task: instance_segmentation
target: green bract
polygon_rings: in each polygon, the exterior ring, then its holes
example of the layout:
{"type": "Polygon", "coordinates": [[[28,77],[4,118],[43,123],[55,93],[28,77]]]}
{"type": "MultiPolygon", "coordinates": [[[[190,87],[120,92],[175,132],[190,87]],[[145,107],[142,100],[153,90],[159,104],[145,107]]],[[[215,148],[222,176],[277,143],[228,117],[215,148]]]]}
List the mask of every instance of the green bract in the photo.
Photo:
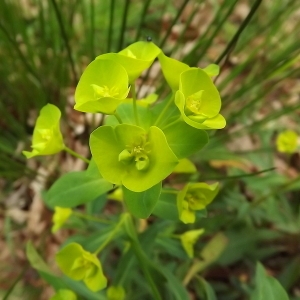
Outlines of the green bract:
{"type": "Polygon", "coordinates": [[[81,245],[75,243],[71,243],[61,250],[56,254],[56,261],[59,267],[63,273],[72,279],[77,281],[82,280],[90,290],[95,291],[101,290],[106,287],[107,283],[107,279],[103,276],[102,268],[100,262],[97,257],[93,254],[84,250],[81,245]]]}
{"type": "Polygon", "coordinates": [[[117,107],[127,96],[129,92],[128,85],[128,76],[126,70],[117,62],[110,60],[93,60],[87,67],[81,77],[75,92],[75,100],[76,104],[74,108],[78,111],[95,113],[99,112],[107,114],[114,114],[117,107]]]}
{"type": "Polygon", "coordinates": [[[151,126],[148,132],[141,128],[133,125],[122,124],[115,127],[107,126],[103,126],[97,129],[91,134],[90,141],[90,146],[93,157],[103,178],[112,183],[120,185],[122,184],[128,189],[135,192],[141,192],[150,188],[164,179],[171,173],[178,162],[177,158],[168,145],[164,133],[157,127],[151,126]]]}
{"type": "Polygon", "coordinates": [[[60,289],[55,295],[50,298],[50,300],[77,300],[77,296],[76,295],[73,291],[66,289],[60,289]]]}
{"type": "Polygon", "coordinates": [[[51,231],[52,229],[52,233],[54,233],[58,231],[67,220],[70,216],[72,213],[72,209],[69,208],[55,207],[55,211],[52,219],[53,225],[51,231]]]}
{"type": "MultiPolygon", "coordinates": [[[[162,70],[163,74],[168,84],[174,92],[175,91],[179,89],[180,74],[185,71],[191,69],[188,65],[175,59],[168,57],[162,52],[158,55],[158,57],[162,70]]],[[[212,77],[218,75],[219,73],[219,66],[214,64],[211,64],[202,70],[212,77]]]]}
{"type": "Polygon", "coordinates": [[[51,104],[48,104],[41,109],[41,110],[34,129],[32,143],[31,148],[33,149],[32,152],[25,151],[21,152],[28,158],[41,155],[49,155],[57,153],[64,149],[65,147],[60,129],[60,125],[59,123],[61,115],[60,110],[56,106],[51,104]]]}
{"type": "Polygon", "coordinates": [[[199,229],[197,230],[192,230],[188,231],[183,234],[180,235],[180,237],[181,243],[184,249],[190,258],[193,258],[194,256],[194,251],[193,247],[200,235],[201,235],[204,233],[204,229],[199,229]]]}
{"type": "Polygon", "coordinates": [[[176,93],[175,98],[175,103],[179,109],[184,121],[191,126],[200,129],[220,129],[225,127],[226,122],[223,116],[219,114],[221,106],[221,101],[219,93],[208,74],[204,71],[198,68],[190,68],[190,69],[181,73],[180,78],[179,89],[176,93]]]}
{"type": "Polygon", "coordinates": [[[151,42],[144,42],[140,41],[132,44],[118,53],[109,53],[101,55],[96,58],[98,60],[106,59],[115,61],[122,65],[126,70],[128,74],[129,78],[129,82],[132,83],[137,79],[144,70],[150,67],[150,66],[161,51],[156,45],[151,42]]]}
{"type": "Polygon", "coordinates": [[[164,76],[168,84],[171,88],[174,91],[178,90],[179,86],[180,74],[185,71],[191,69],[188,65],[177,60],[166,56],[161,52],[158,57],[162,70],[164,76]]]}
{"type": "Polygon", "coordinates": [[[177,198],[177,206],[179,215],[179,219],[185,224],[190,223],[194,223],[196,218],[195,213],[196,210],[203,210],[214,199],[217,194],[219,190],[219,184],[217,183],[211,185],[204,183],[189,183],[178,193],[177,198]]]}

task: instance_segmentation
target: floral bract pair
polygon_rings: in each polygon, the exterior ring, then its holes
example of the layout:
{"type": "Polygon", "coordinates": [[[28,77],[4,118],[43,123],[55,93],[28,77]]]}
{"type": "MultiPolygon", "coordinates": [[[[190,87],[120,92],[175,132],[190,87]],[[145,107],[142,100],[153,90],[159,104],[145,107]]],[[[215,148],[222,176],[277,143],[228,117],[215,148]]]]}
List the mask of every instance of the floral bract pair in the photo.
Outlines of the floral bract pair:
{"type": "Polygon", "coordinates": [[[204,69],[196,68],[191,68],[187,65],[181,62],[166,56],[162,53],[158,57],[161,65],[163,73],[169,85],[175,94],[175,103],[179,110],[184,121],[191,126],[200,129],[220,129],[225,127],[226,122],[223,116],[219,114],[221,106],[221,101],[219,93],[212,81],[211,77],[219,74],[219,67],[216,65],[210,65],[204,69]]]}
{"type": "Polygon", "coordinates": [[[51,104],[48,104],[41,109],[41,110],[34,129],[31,148],[33,149],[32,152],[24,151],[22,152],[27,158],[31,158],[35,156],[44,155],[51,155],[62,151],[65,147],[60,129],[60,123],[61,112],[56,106],[51,104]]]}
{"type": "Polygon", "coordinates": [[[127,98],[129,91],[128,85],[133,83],[136,78],[139,77],[142,72],[150,66],[161,50],[152,43],[146,42],[138,42],[126,48],[118,53],[109,53],[98,56],[95,60],[88,65],[80,79],[75,94],[75,100],[76,104],[74,108],[79,111],[95,113],[99,112],[107,114],[114,114],[117,107],[124,100],[127,98]]]}
{"type": "Polygon", "coordinates": [[[110,126],[103,126],[97,129],[91,134],[90,143],[91,151],[99,170],[103,177],[108,181],[119,185],[123,184],[127,188],[135,192],[140,192],[149,189],[157,183],[161,181],[170,174],[178,162],[177,158],[170,148],[163,133],[158,127],[152,126],[147,133],[143,128],[126,124],[121,124],[114,128],[110,126]]]}
{"type": "Polygon", "coordinates": [[[96,255],[84,250],[80,244],[74,243],[70,243],[56,254],[56,261],[63,273],[74,280],[78,281],[82,280],[86,284],[89,289],[93,291],[97,291],[102,289],[106,287],[107,283],[107,279],[103,274],[102,267],[96,255]]]}
{"type": "Polygon", "coordinates": [[[177,199],[177,206],[179,215],[179,219],[185,224],[190,223],[194,223],[196,218],[196,211],[205,209],[208,204],[212,202],[215,197],[218,193],[219,189],[219,184],[215,183],[210,185],[202,182],[200,183],[190,183],[186,184],[182,190],[178,192],[177,199]]]}

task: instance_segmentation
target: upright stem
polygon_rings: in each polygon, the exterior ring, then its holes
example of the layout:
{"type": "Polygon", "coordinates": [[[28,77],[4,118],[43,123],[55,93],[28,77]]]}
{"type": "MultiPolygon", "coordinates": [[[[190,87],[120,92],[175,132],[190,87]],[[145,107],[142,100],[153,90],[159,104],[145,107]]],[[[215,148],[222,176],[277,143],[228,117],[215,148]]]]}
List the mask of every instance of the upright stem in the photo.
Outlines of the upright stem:
{"type": "Polygon", "coordinates": [[[133,101],[133,109],[136,125],[140,126],[139,125],[139,120],[137,110],[137,102],[136,104],[137,99],[136,94],[135,83],[132,83],[131,88],[132,97],[133,101]]]}
{"type": "Polygon", "coordinates": [[[170,106],[173,102],[174,98],[174,92],[173,92],[169,100],[168,101],[168,102],[163,109],[156,120],[154,124],[155,127],[163,117],[164,115],[167,111],[170,106]]]}
{"type": "Polygon", "coordinates": [[[94,253],[96,255],[97,255],[109,244],[116,234],[120,229],[120,228],[123,224],[124,219],[122,218],[121,218],[118,224],[116,224],[115,228],[112,230],[107,238],[99,247],[94,253]]]}
{"type": "Polygon", "coordinates": [[[75,152],[66,146],[65,146],[64,150],[73,156],[78,158],[89,164],[90,162],[91,161],[86,158],[82,156],[76,152],[75,152]]]}

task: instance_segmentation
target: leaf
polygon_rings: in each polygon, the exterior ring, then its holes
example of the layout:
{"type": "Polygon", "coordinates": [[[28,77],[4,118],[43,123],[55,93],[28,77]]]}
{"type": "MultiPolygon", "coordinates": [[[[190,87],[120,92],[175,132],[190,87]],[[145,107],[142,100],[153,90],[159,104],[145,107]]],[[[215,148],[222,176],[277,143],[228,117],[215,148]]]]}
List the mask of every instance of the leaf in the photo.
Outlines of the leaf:
{"type": "Polygon", "coordinates": [[[199,281],[202,287],[202,288],[204,291],[206,298],[205,296],[205,300],[217,300],[215,293],[213,289],[209,283],[202,277],[197,278],[199,281]]]}
{"type": "Polygon", "coordinates": [[[172,193],[162,192],[160,195],[159,199],[153,211],[153,214],[163,219],[175,221],[179,220],[177,207],[176,200],[176,194],[172,193]]]}
{"type": "Polygon", "coordinates": [[[44,195],[45,202],[48,206],[52,208],[56,206],[65,207],[71,208],[90,201],[112,189],[112,184],[108,182],[101,177],[99,173],[94,175],[90,175],[85,171],[78,172],[71,172],[64,175],[58,179],[44,195]]]}
{"type": "Polygon", "coordinates": [[[228,244],[228,238],[221,232],[219,232],[207,243],[201,252],[200,255],[201,260],[195,260],[194,263],[191,268],[184,280],[184,284],[187,285],[189,282],[197,273],[202,271],[217,260],[228,244]]]}
{"type": "Polygon", "coordinates": [[[39,275],[47,282],[57,290],[61,289],[62,288],[66,288],[66,285],[62,282],[60,278],[55,275],[40,256],[32,244],[30,240],[26,246],[26,255],[29,261],[31,266],[38,271],[39,275]]]}
{"type": "Polygon", "coordinates": [[[255,282],[255,289],[251,296],[250,300],[289,300],[289,298],[286,292],[280,284],[276,279],[272,277],[267,275],[265,270],[263,266],[258,261],[256,269],[255,282]]]}
{"type": "MultiPolygon", "coordinates": [[[[136,122],[134,114],[133,105],[132,103],[121,103],[116,110],[116,111],[123,123],[132,125],[136,125],[136,122]]],[[[136,110],[137,108],[137,112],[139,119],[139,126],[146,130],[148,130],[150,127],[152,123],[152,116],[151,112],[148,108],[137,105],[136,110]]],[[[108,116],[105,120],[105,125],[115,126],[120,124],[119,123],[115,116],[108,116]]],[[[137,102],[137,103],[141,100],[138,100],[137,102]]]]}
{"type": "Polygon", "coordinates": [[[174,296],[175,299],[180,300],[186,299],[190,299],[190,297],[187,291],[179,280],[174,276],[172,272],[171,272],[167,269],[160,266],[159,269],[160,272],[164,275],[167,280],[167,285],[170,291],[174,296]]]}
{"type": "Polygon", "coordinates": [[[129,190],[125,187],[123,186],[124,201],[129,211],[135,216],[139,218],[148,218],[152,212],[157,202],[161,192],[161,189],[162,183],[160,182],[147,190],[142,192],[133,192],[129,190]]]}
{"type": "Polygon", "coordinates": [[[208,142],[208,136],[206,132],[202,130],[192,127],[188,125],[185,122],[181,121],[170,126],[163,130],[169,145],[172,150],[179,159],[187,157],[203,148],[208,142]]]}
{"type": "Polygon", "coordinates": [[[173,173],[195,173],[198,171],[193,163],[193,162],[186,158],[184,158],[180,160],[178,164],[173,171],[173,173]]]}

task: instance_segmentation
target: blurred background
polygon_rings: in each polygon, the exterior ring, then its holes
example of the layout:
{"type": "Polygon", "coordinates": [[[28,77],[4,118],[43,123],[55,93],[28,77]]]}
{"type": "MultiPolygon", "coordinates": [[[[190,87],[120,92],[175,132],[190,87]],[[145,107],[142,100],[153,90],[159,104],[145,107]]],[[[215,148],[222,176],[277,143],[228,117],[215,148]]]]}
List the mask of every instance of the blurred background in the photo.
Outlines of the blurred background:
{"type": "MultiPolygon", "coordinates": [[[[54,235],[50,233],[52,212],[45,207],[41,199],[41,192],[49,187],[59,175],[72,170],[82,170],[83,163],[63,153],[50,157],[37,157],[27,161],[21,152],[30,147],[33,128],[40,109],[48,102],[57,105],[63,113],[62,128],[67,146],[84,155],[89,155],[88,142],[89,133],[102,122],[100,117],[74,111],[74,89],[85,67],[98,55],[108,52],[117,52],[135,41],[150,39],[168,55],[192,66],[204,67],[212,63],[219,64],[221,71],[215,82],[223,101],[221,112],[228,122],[225,129],[210,133],[211,137],[209,145],[193,158],[200,172],[192,180],[221,181],[222,189],[216,200],[208,208],[209,216],[198,223],[209,232],[224,231],[230,243],[213,268],[206,270],[205,277],[213,286],[220,299],[247,299],[247,286],[252,280],[256,261],[261,260],[270,275],[276,277],[294,300],[300,299],[300,166],[299,147],[288,153],[279,152],[276,146],[277,135],[287,130],[294,130],[299,136],[300,100],[300,43],[299,39],[300,17],[300,3],[296,0],[273,1],[269,0],[143,0],[0,0],[0,231],[0,299],[48,299],[50,288],[29,265],[24,252],[25,243],[31,239],[44,258],[51,264],[59,245],[73,230],[54,235]]],[[[169,91],[156,62],[150,70],[144,73],[137,84],[140,97],[156,91],[161,99],[169,91]]]]}

